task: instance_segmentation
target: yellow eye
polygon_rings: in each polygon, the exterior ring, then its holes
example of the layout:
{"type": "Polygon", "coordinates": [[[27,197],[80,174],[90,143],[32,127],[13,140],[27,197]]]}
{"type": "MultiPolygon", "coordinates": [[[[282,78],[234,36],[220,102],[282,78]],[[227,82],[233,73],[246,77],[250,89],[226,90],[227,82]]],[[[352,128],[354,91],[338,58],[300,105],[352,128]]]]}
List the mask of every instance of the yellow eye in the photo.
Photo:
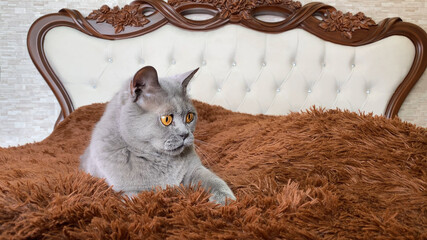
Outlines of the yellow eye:
{"type": "Polygon", "coordinates": [[[172,115],[164,115],[166,116],[161,116],[161,118],[160,118],[163,125],[168,126],[172,123],[173,117],[172,115]]]}
{"type": "Polygon", "coordinates": [[[189,123],[193,121],[194,119],[194,114],[190,112],[190,114],[189,112],[186,116],[186,123],[189,123]]]}

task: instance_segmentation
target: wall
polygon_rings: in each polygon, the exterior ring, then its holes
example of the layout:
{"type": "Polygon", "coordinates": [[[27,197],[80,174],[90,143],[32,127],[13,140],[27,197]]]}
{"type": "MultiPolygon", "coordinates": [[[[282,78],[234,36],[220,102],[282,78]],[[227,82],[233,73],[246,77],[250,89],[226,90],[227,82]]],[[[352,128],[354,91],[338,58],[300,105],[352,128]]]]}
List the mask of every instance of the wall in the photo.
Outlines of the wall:
{"type": "MultiPolygon", "coordinates": [[[[77,2],[73,0],[28,1],[2,0],[0,4],[0,141],[0,147],[10,146],[43,140],[52,130],[53,126],[60,111],[59,105],[49,88],[32,63],[26,48],[26,34],[31,24],[39,17],[46,14],[56,12],[62,8],[78,9],[84,16],[104,4],[111,6],[116,5],[122,6],[131,1],[125,0],[109,0],[103,1],[89,0],[77,2]]],[[[373,18],[377,23],[385,18],[399,16],[405,21],[415,23],[427,31],[427,1],[423,0],[385,1],[357,0],[324,0],[323,2],[331,5],[342,11],[356,13],[360,11],[373,18]]],[[[427,73],[425,73],[405,101],[399,113],[400,118],[427,128],[427,73]]],[[[304,4],[310,1],[300,1],[304,4]]]]}

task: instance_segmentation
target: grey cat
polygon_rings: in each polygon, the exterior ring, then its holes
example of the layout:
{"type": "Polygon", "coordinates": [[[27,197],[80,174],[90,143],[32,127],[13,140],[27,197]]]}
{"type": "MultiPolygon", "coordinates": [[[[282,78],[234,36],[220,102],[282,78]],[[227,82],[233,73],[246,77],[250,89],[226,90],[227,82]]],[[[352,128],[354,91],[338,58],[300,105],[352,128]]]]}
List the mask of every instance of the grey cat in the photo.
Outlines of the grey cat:
{"type": "Polygon", "coordinates": [[[172,77],[158,80],[157,71],[150,65],[139,70],[135,75],[132,81],[116,94],[108,104],[102,117],[93,130],[91,141],[85,152],[81,157],[80,169],[96,177],[105,178],[107,183],[113,186],[114,191],[122,191],[129,196],[135,195],[141,191],[151,190],[158,186],[162,188],[175,185],[194,186],[200,182],[202,187],[212,193],[210,200],[224,205],[227,198],[234,200],[236,199],[231,190],[224,181],[202,165],[193,145],[194,139],[193,133],[195,129],[197,118],[197,113],[186,93],[187,85],[198,69],[172,77]]]}

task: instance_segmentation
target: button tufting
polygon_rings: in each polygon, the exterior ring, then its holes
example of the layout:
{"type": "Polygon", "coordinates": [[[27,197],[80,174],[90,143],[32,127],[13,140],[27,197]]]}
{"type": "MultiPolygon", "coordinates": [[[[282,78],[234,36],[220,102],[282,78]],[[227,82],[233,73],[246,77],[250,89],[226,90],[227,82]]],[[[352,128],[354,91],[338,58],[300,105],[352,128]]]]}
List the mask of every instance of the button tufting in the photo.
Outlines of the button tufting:
{"type": "MultiPolygon", "coordinates": [[[[193,98],[216,104],[241,111],[256,112],[266,111],[270,114],[286,114],[288,110],[302,108],[321,103],[326,106],[335,106],[358,109],[366,102],[364,110],[368,109],[379,115],[385,108],[378,104],[370,104],[370,88],[385,90],[381,76],[385,76],[388,81],[399,81],[400,74],[394,74],[392,65],[403,66],[410,70],[413,59],[408,55],[395,59],[389,59],[391,64],[384,64],[384,71],[378,72],[383,67],[380,62],[373,62],[371,67],[365,67],[365,63],[358,60],[373,48],[377,50],[374,55],[389,52],[388,45],[394,46],[396,39],[385,39],[391,44],[376,43],[371,46],[354,47],[331,44],[320,39],[315,38],[309,33],[297,30],[279,34],[256,35],[257,39],[253,44],[244,43],[246,37],[252,36],[252,30],[234,28],[220,29],[214,34],[218,41],[211,41],[206,32],[195,32],[190,34],[172,29],[177,41],[166,41],[162,53],[150,48],[146,48],[146,44],[158,41],[163,33],[152,35],[148,34],[128,41],[127,44],[136,52],[130,53],[119,51],[122,43],[112,42],[96,50],[100,52],[102,68],[90,69],[87,75],[95,78],[87,80],[83,88],[72,88],[75,93],[69,93],[75,98],[87,90],[89,95],[97,90],[97,82],[101,82],[101,87],[122,84],[112,82],[117,80],[110,72],[125,72],[130,68],[140,68],[147,65],[155,65],[163,70],[163,75],[172,75],[186,71],[192,61],[195,67],[200,67],[197,79],[190,81],[196,88],[191,92],[193,98]],[[189,47],[196,52],[188,56],[182,54],[184,50],[176,47],[179,42],[191,42],[197,40],[189,47]],[[223,59],[211,58],[211,53],[224,48],[223,59]],[[293,44],[278,44],[277,48],[271,48],[270,44],[282,43],[284,40],[293,44]],[[245,58],[248,52],[254,55],[254,62],[245,58]],[[121,61],[127,58],[131,67],[121,61]],[[180,61],[179,66],[174,56],[175,54],[180,61]],[[336,60],[339,54],[344,61],[336,60]],[[357,70],[355,63],[357,59],[359,64],[357,70]],[[311,87],[316,87],[316,92],[312,91],[311,87]],[[225,68],[220,68],[221,64],[225,64],[225,68]],[[341,95],[341,86],[345,89],[341,95]],[[222,85],[226,89],[222,93],[222,85]],[[206,65],[209,57],[209,66],[206,65]],[[240,60],[237,68],[237,59],[240,60]],[[307,60],[299,62],[302,58],[307,60]],[[114,69],[109,68],[119,65],[114,69]],[[267,55],[269,63],[267,67],[267,55]],[[113,54],[117,61],[113,59],[113,54]]],[[[378,90],[373,97],[383,100],[387,98],[386,93],[382,94],[378,90]]],[[[414,49],[411,43],[408,50],[403,51],[409,54],[414,49]]],[[[103,92],[98,98],[108,97],[107,92],[103,92]]],[[[58,75],[73,74],[71,70],[58,75]]],[[[51,54],[57,54],[54,47],[51,54]]],[[[52,39],[57,34],[52,32],[52,39]]],[[[402,37],[405,44],[407,39],[402,37]]]]}

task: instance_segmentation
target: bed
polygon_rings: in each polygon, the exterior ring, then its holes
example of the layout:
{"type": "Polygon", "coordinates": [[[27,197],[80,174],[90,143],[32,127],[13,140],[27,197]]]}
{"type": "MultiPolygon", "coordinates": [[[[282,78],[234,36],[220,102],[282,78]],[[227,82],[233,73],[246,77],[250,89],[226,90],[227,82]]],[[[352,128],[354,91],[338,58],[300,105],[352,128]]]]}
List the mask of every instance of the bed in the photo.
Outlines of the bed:
{"type": "Polygon", "coordinates": [[[344,13],[322,3],[302,4],[291,0],[259,1],[175,0],[167,2],[147,0],[134,2],[121,8],[103,6],[85,17],[76,10],[65,9],[39,18],[28,32],[28,48],[31,58],[57,98],[62,110],[52,134],[43,141],[18,147],[0,148],[0,237],[7,239],[64,239],[245,239],[422,239],[427,237],[427,128],[401,121],[397,116],[400,107],[427,67],[427,34],[418,26],[393,18],[376,23],[362,13],[344,13]],[[170,187],[164,190],[140,193],[137,197],[129,199],[114,191],[101,179],[95,178],[78,170],[79,158],[89,143],[92,129],[103,113],[105,105],[124,82],[129,80],[140,67],[153,65],[162,77],[200,67],[189,87],[189,94],[194,100],[199,119],[195,136],[196,149],[204,164],[227,182],[237,197],[236,201],[222,207],[208,201],[210,195],[200,188],[170,187]]]}

